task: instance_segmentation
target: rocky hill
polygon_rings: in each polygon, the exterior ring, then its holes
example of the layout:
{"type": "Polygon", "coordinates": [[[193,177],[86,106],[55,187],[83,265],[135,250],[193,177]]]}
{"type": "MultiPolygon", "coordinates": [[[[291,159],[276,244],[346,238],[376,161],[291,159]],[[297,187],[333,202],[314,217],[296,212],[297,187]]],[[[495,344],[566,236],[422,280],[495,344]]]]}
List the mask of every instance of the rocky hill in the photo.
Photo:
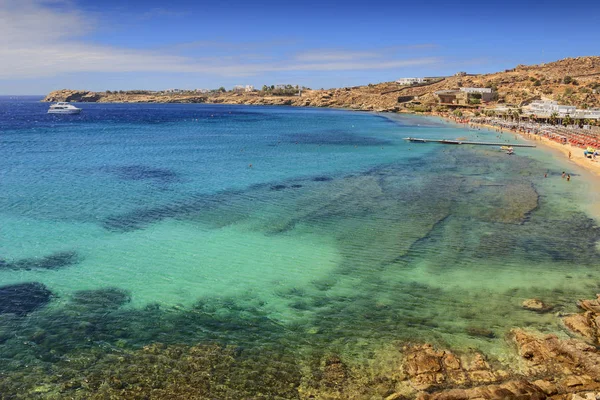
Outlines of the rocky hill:
{"type": "Polygon", "coordinates": [[[520,65],[512,69],[497,73],[447,77],[439,81],[428,85],[404,87],[393,82],[389,82],[349,88],[304,91],[301,96],[276,96],[261,92],[241,93],[232,92],[203,94],[189,93],[167,93],[138,91],[120,92],[95,92],[75,90],[61,90],[50,93],[43,101],[52,102],[59,101],[82,102],[104,102],[195,103],[210,103],[268,105],[279,105],[344,108],[367,111],[397,112],[402,111],[429,111],[436,108],[435,91],[463,87],[491,87],[498,91],[498,101],[488,105],[500,103],[518,106],[524,102],[536,98],[552,99],[564,104],[575,105],[581,108],[600,107],[600,56],[590,56],[565,59],[550,63],[530,66],[520,65]]]}

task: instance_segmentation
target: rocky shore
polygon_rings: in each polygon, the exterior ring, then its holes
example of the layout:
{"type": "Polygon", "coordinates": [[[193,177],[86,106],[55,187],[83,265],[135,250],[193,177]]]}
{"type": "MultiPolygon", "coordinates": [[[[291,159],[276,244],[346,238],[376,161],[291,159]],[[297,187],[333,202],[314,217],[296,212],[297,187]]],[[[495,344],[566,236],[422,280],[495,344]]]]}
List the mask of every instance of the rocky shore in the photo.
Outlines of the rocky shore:
{"type": "MultiPolygon", "coordinates": [[[[569,339],[518,328],[513,329],[506,339],[515,350],[516,356],[512,365],[503,365],[488,359],[482,353],[456,354],[449,350],[436,348],[429,344],[407,344],[398,349],[398,365],[392,376],[378,377],[365,384],[358,384],[357,374],[346,372],[341,361],[323,363],[323,377],[329,377],[330,382],[321,385],[320,389],[303,398],[336,399],[351,399],[374,398],[369,391],[380,387],[379,395],[386,400],[412,399],[427,400],[523,399],[595,400],[600,398],[600,351],[598,347],[600,336],[600,293],[595,300],[585,300],[578,303],[584,312],[560,317],[571,333],[569,339]],[[389,393],[384,390],[393,388],[393,392],[389,393]]],[[[548,311],[547,307],[530,309],[529,305],[542,303],[535,298],[522,306],[533,312],[548,311]]]]}
{"type": "MultiPolygon", "coordinates": [[[[307,399],[337,400],[368,399],[397,400],[403,399],[436,400],[529,399],[592,400],[600,399],[600,293],[596,299],[579,301],[582,313],[560,316],[568,334],[562,337],[516,328],[511,331],[505,339],[515,351],[509,366],[475,351],[463,354],[421,343],[404,343],[388,349],[368,364],[357,365],[337,354],[317,354],[300,363],[289,355],[264,357],[263,353],[215,345],[191,346],[152,344],[138,350],[117,349],[113,352],[79,351],[48,368],[35,367],[25,373],[0,374],[0,392],[8,398],[83,399],[123,398],[184,399],[192,398],[203,399],[307,399]]],[[[542,303],[535,298],[522,306],[530,312],[547,312],[545,307],[528,307],[542,303]]]]}

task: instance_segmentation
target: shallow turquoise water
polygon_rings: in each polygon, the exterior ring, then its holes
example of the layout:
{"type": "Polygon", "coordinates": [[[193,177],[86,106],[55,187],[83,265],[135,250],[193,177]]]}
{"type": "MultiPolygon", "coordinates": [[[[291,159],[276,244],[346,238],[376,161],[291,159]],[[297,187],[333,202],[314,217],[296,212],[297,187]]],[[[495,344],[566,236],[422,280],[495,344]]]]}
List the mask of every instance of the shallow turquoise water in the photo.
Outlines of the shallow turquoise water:
{"type": "Polygon", "coordinates": [[[508,352],[503,337],[514,326],[524,326],[560,333],[557,318],[523,310],[520,305],[525,298],[539,297],[561,311],[573,311],[576,298],[592,296],[600,287],[597,244],[599,232],[588,206],[591,190],[577,170],[568,184],[559,175],[566,167],[542,149],[520,150],[512,158],[494,148],[411,144],[401,139],[407,136],[496,140],[496,133],[460,129],[431,118],[396,116],[391,119],[378,115],[332,110],[230,106],[85,104],[81,116],[47,116],[46,105],[28,99],[18,102],[2,100],[0,118],[0,169],[3,194],[0,198],[0,285],[39,281],[55,294],[49,303],[25,315],[0,314],[0,355],[11,368],[58,361],[66,354],[84,348],[138,347],[156,341],[172,343],[216,342],[250,346],[268,346],[275,343],[308,351],[332,349],[359,359],[396,340],[426,340],[463,349],[476,347],[501,358],[508,352]],[[34,346],[23,345],[41,330],[45,338],[34,346]]]}

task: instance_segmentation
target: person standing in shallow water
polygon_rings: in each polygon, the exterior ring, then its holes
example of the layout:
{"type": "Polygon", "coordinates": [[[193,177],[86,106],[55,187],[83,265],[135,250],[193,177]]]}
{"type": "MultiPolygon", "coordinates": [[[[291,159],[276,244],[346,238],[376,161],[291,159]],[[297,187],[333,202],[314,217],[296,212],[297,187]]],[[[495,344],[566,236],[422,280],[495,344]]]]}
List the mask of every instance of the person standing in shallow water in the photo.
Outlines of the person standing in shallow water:
{"type": "Polygon", "coordinates": [[[571,177],[570,178],[570,174],[567,174],[567,181],[570,181],[571,177]]]}
{"type": "Polygon", "coordinates": [[[565,178],[566,174],[564,170],[562,173],[562,178],[565,178]]]}

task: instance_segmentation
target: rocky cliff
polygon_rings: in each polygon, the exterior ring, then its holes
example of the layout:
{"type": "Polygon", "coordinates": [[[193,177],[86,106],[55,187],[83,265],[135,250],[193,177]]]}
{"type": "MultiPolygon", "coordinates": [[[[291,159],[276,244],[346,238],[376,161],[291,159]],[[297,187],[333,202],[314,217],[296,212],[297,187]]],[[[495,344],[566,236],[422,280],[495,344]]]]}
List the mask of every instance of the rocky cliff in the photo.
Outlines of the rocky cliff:
{"type": "Polygon", "coordinates": [[[575,105],[583,108],[600,107],[600,56],[563,59],[552,63],[518,67],[502,72],[488,74],[448,77],[432,84],[414,87],[403,87],[393,82],[389,82],[356,87],[325,90],[308,90],[303,92],[301,96],[274,96],[264,92],[241,93],[232,92],[203,94],[187,93],[179,94],[137,91],[121,92],[95,92],[64,89],[52,92],[43,100],[49,102],[61,101],[82,102],[112,102],[135,103],[139,102],[160,103],[210,103],[264,105],[278,105],[347,108],[356,110],[389,112],[406,111],[428,111],[436,107],[435,91],[463,87],[492,87],[498,91],[498,102],[516,106],[530,99],[537,98],[544,98],[556,100],[563,104],[575,105]]]}

